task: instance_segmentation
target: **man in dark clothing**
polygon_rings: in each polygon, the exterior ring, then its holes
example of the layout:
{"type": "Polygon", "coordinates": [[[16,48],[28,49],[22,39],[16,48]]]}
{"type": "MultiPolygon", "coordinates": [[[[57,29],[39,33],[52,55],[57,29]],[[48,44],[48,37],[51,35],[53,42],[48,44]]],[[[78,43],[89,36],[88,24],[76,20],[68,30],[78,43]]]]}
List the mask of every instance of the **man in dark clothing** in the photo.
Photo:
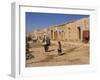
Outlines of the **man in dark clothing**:
{"type": "Polygon", "coordinates": [[[43,44],[45,52],[48,52],[48,49],[50,45],[50,38],[45,35],[44,34],[43,40],[43,44]]]}

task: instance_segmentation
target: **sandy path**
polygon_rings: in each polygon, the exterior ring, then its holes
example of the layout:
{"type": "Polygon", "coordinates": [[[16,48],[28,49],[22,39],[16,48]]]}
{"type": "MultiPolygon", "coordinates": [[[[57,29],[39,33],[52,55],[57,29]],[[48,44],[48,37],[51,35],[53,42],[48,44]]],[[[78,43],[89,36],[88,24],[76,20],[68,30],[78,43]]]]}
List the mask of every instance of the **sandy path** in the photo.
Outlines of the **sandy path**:
{"type": "Polygon", "coordinates": [[[26,61],[26,65],[27,67],[42,66],[50,66],[65,65],[73,65],[77,64],[75,65],[80,64],[89,64],[89,46],[86,44],[82,44],[78,43],[80,44],[63,43],[64,44],[63,49],[64,54],[60,56],[58,54],[57,49],[57,45],[50,46],[49,48],[49,52],[44,52],[44,48],[42,47],[29,49],[32,51],[32,55],[36,56],[34,57],[36,58],[31,59],[26,61]]]}

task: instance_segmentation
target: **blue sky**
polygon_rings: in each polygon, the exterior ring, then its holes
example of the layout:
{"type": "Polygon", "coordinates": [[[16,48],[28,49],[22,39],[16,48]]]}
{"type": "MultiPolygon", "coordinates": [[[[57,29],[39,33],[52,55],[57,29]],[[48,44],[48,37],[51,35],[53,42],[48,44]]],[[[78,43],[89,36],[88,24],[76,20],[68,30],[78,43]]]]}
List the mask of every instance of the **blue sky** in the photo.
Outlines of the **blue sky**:
{"type": "Polygon", "coordinates": [[[86,17],[89,17],[89,15],[81,15],[77,14],[79,15],[73,14],[60,14],[46,13],[40,13],[26,12],[26,16],[25,14],[26,20],[25,19],[26,23],[26,32],[30,32],[34,29],[38,29],[48,27],[53,25],[57,25],[69,22],[69,21],[76,20],[86,17]]]}

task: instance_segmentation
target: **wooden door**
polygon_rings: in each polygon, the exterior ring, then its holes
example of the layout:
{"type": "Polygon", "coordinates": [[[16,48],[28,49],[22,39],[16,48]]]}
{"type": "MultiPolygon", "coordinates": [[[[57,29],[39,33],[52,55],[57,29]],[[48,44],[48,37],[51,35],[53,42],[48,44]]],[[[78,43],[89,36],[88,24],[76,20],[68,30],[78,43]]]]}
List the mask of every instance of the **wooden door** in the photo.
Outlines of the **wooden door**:
{"type": "Polygon", "coordinates": [[[85,30],[87,31],[83,31],[83,42],[88,43],[89,41],[89,36],[90,38],[89,31],[90,30],[85,30]]]}

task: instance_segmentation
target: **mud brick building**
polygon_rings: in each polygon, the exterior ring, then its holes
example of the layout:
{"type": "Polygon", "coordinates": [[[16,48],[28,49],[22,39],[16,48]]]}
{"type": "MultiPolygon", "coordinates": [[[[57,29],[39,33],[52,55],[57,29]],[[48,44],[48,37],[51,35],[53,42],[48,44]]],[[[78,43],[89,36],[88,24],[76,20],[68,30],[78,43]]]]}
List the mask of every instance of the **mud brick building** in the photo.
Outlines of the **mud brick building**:
{"type": "Polygon", "coordinates": [[[45,34],[49,36],[51,40],[60,41],[58,40],[62,41],[77,42],[83,42],[88,43],[89,41],[90,36],[89,31],[90,33],[89,28],[89,17],[85,17],[87,18],[82,18],[78,20],[71,21],[60,25],[49,26],[49,27],[42,29],[34,30],[31,32],[30,33],[33,38],[38,37],[36,38],[42,39],[43,35],[45,34]]]}
{"type": "Polygon", "coordinates": [[[75,42],[80,41],[85,42],[89,42],[89,36],[90,38],[89,29],[89,17],[85,18],[84,18],[77,20],[68,22],[64,24],[60,25],[50,26],[47,30],[47,32],[52,40],[56,40],[67,41],[71,41],[75,42]]]}

